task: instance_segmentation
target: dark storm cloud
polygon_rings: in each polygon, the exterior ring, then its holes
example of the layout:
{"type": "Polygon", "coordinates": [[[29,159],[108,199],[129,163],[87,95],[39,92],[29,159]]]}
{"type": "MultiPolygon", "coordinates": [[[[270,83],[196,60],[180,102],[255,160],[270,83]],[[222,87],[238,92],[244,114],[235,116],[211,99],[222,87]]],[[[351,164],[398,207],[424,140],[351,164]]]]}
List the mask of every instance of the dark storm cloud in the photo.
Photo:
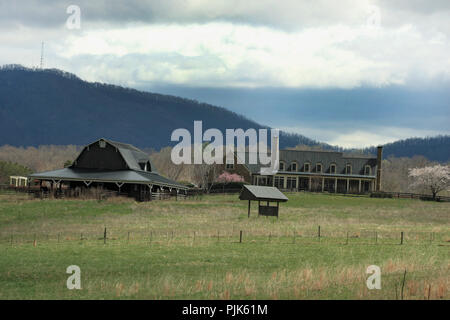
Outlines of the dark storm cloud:
{"type": "Polygon", "coordinates": [[[77,5],[81,8],[83,20],[87,23],[114,24],[139,23],[204,23],[214,21],[226,21],[234,23],[239,23],[268,26],[286,29],[294,29],[343,23],[349,25],[357,25],[364,24],[369,14],[368,10],[371,5],[379,6],[382,14],[388,21],[395,21],[396,13],[409,12],[421,16],[425,16],[450,10],[450,1],[354,1],[348,0],[334,1],[318,0],[313,2],[309,1],[288,0],[284,1],[251,0],[243,1],[206,1],[172,0],[159,1],[153,0],[132,0],[128,1],[108,0],[89,1],[85,0],[72,1],[60,0],[26,0],[18,1],[0,0],[0,26],[12,26],[23,25],[47,28],[64,24],[67,17],[66,9],[70,5],[77,5]]]}
{"type": "Polygon", "coordinates": [[[329,130],[349,131],[371,127],[396,127],[411,128],[422,130],[449,132],[450,110],[449,106],[450,96],[449,86],[436,88],[408,88],[395,86],[382,88],[328,89],[296,89],[274,88],[244,89],[218,88],[195,88],[171,86],[154,86],[150,88],[141,84],[139,88],[178,95],[207,102],[224,107],[245,115],[260,122],[275,126],[295,127],[300,124],[307,124],[329,130]]]}

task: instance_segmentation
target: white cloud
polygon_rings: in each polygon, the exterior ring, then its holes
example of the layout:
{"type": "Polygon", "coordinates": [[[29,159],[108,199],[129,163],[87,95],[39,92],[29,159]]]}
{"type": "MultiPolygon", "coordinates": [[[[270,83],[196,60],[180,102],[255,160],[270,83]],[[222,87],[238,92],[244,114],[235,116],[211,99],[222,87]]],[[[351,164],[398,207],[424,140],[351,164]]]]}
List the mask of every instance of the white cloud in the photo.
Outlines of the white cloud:
{"type": "Polygon", "coordinates": [[[116,3],[80,1],[82,20],[81,30],[66,30],[65,25],[65,3],[53,2],[45,6],[36,1],[27,1],[31,5],[22,6],[3,3],[0,18],[4,21],[16,21],[1,28],[0,41],[4,46],[0,55],[0,63],[21,63],[28,66],[39,60],[40,41],[46,41],[47,67],[59,67],[75,73],[85,79],[132,85],[138,83],[153,82],[182,85],[225,87],[327,87],[350,88],[362,86],[382,86],[432,81],[436,78],[447,81],[450,77],[450,38],[448,13],[449,5],[441,1],[431,5],[418,1],[393,3],[382,1],[319,1],[315,2],[290,0],[276,2],[267,0],[245,1],[168,0],[163,2],[141,1],[125,5],[116,3]]]}
{"type": "Polygon", "coordinates": [[[116,83],[122,80],[205,86],[260,87],[269,86],[292,87],[328,87],[351,88],[363,85],[378,86],[406,83],[419,75],[423,79],[432,79],[439,76],[450,77],[450,61],[447,54],[450,50],[450,42],[442,33],[431,39],[426,39],[410,25],[395,29],[376,29],[365,26],[353,27],[341,25],[305,29],[300,31],[290,32],[263,27],[225,23],[210,23],[189,25],[136,25],[125,28],[84,30],[80,33],[75,33],[51,44],[55,54],[62,60],[68,61],[85,56],[86,58],[76,71],[81,77],[91,80],[99,78],[110,65],[97,64],[104,58],[105,62],[113,63],[114,72],[106,71],[112,76],[108,81],[116,83]]]}

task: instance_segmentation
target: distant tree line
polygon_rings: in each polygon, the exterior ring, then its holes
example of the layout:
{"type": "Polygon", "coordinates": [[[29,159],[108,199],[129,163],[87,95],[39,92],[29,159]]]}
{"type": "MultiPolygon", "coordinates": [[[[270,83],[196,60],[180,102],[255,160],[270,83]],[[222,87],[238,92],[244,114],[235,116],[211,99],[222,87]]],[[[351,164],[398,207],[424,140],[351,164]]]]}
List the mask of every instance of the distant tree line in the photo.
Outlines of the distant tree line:
{"type": "Polygon", "coordinates": [[[9,181],[10,176],[26,176],[31,173],[32,173],[32,170],[22,165],[16,163],[3,161],[0,161],[0,184],[9,184],[10,180],[9,181]]]}

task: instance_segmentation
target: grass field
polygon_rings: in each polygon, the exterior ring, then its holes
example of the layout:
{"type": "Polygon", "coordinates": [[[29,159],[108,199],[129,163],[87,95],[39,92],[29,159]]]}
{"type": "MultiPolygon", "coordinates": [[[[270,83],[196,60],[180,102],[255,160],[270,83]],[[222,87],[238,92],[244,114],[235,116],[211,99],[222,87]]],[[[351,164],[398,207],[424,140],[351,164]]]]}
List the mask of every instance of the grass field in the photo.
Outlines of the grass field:
{"type": "Polygon", "coordinates": [[[288,194],[289,202],[281,204],[280,218],[257,217],[256,203],[253,204],[251,219],[247,219],[247,202],[238,200],[236,195],[218,195],[182,201],[156,201],[149,203],[137,203],[127,199],[117,198],[103,201],[87,200],[29,200],[25,195],[0,195],[0,299],[397,299],[415,299],[448,299],[450,278],[450,204],[403,199],[377,199],[300,193],[288,194]],[[366,284],[366,268],[370,265],[381,266],[381,290],[368,290],[366,284]],[[78,265],[81,269],[81,290],[68,290],[66,268],[70,265],[78,265]],[[404,232],[404,244],[400,245],[400,232],[404,232]],[[103,238],[105,226],[107,230],[106,245],[103,238]],[[242,244],[239,238],[241,229],[243,233],[242,244]],[[406,268],[406,282],[402,282],[406,268]]]}

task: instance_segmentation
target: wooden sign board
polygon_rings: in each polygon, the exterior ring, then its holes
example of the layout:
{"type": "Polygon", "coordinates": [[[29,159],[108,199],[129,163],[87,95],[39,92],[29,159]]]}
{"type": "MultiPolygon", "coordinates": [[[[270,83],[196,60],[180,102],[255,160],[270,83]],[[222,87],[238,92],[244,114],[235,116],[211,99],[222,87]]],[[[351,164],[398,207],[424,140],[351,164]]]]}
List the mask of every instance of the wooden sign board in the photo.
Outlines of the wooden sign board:
{"type": "Polygon", "coordinates": [[[259,206],[259,215],[268,216],[274,216],[278,217],[278,207],[272,206],[259,206]]]}

